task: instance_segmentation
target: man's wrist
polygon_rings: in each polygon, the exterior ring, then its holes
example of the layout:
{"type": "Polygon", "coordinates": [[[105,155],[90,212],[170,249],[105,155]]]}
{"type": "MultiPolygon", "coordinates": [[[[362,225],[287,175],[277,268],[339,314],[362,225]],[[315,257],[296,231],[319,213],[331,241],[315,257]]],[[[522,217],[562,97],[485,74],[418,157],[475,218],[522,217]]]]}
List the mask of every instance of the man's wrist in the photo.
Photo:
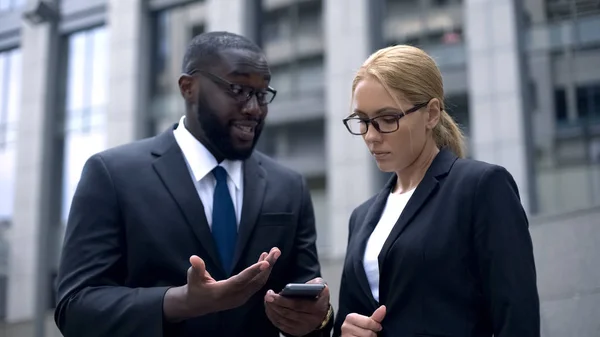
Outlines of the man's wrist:
{"type": "Polygon", "coordinates": [[[315,330],[321,330],[327,326],[333,316],[333,309],[331,305],[329,303],[327,312],[325,316],[325,317],[318,328],[315,330]]]}
{"type": "Polygon", "coordinates": [[[168,289],[164,296],[163,303],[163,313],[166,320],[171,323],[177,323],[190,318],[197,316],[193,312],[186,300],[187,294],[187,286],[182,286],[180,287],[173,287],[168,289]]]}

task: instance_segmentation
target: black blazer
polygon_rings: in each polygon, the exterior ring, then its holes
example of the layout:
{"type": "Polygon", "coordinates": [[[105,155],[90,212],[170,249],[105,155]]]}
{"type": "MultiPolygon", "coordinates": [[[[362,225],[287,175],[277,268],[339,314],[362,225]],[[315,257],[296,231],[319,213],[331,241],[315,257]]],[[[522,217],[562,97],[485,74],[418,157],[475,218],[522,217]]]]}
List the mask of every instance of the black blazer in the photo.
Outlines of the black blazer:
{"type": "MultiPolygon", "coordinates": [[[[160,135],[108,150],[93,156],[86,163],[71,206],[58,276],[58,303],[55,313],[55,322],[65,337],[89,337],[236,336],[279,336],[279,332],[266,317],[263,298],[267,288],[279,291],[289,282],[305,282],[321,275],[315,243],[316,237],[313,208],[306,184],[300,175],[255,152],[244,164],[244,191],[241,222],[234,264],[236,273],[256,262],[260,254],[276,246],[283,252],[273,269],[268,284],[242,307],[193,319],[174,325],[164,323],[162,305],[164,294],[169,287],[185,285],[190,256],[195,254],[203,258],[210,273],[216,279],[226,278],[218,259],[216,248],[198,195],[180,149],[170,129],[160,135]]],[[[332,325],[313,335],[330,334],[332,325]]]]}
{"type": "Polygon", "coordinates": [[[368,238],[378,222],[389,194],[396,182],[395,175],[380,193],[355,209],[350,218],[348,246],[342,275],[338,315],[333,336],[339,336],[342,323],[349,312],[370,316],[381,303],[387,306],[387,313],[380,336],[406,337],[413,336],[458,337],[540,337],[539,302],[533,253],[527,218],[521,204],[517,187],[511,175],[502,167],[472,160],[459,159],[448,150],[442,150],[436,157],[406,206],[379,254],[380,282],[380,303],[376,302],[371,293],[363,266],[363,256],[368,238]]]}

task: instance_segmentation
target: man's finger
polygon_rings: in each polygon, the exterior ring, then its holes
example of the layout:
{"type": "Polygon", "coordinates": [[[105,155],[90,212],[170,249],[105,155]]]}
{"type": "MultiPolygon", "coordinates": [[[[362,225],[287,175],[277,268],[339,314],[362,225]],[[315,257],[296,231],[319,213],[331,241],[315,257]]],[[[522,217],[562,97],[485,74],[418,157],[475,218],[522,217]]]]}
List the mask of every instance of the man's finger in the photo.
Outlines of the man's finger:
{"type": "Polygon", "coordinates": [[[314,313],[315,300],[311,299],[295,298],[290,298],[276,294],[272,291],[268,291],[265,297],[266,301],[276,304],[277,306],[291,310],[295,312],[299,312],[303,313],[310,314],[314,313]]]}
{"type": "Polygon", "coordinates": [[[258,291],[265,284],[276,261],[279,257],[281,253],[279,249],[275,247],[271,249],[268,255],[262,260],[268,262],[269,266],[264,269],[249,282],[244,285],[248,287],[250,291],[258,291]]]}
{"type": "Polygon", "coordinates": [[[292,326],[297,324],[301,325],[311,318],[311,314],[302,313],[293,311],[284,307],[281,307],[271,302],[266,302],[264,306],[274,311],[279,316],[285,318],[288,323],[292,326]]]}
{"type": "Polygon", "coordinates": [[[305,283],[307,284],[323,284],[327,285],[327,283],[320,277],[316,277],[318,278],[315,278],[305,283]]]}
{"type": "Polygon", "coordinates": [[[383,305],[382,304],[379,308],[374,311],[370,318],[375,321],[375,322],[380,323],[382,322],[386,314],[386,307],[383,305]]]}
{"type": "Polygon", "coordinates": [[[296,324],[288,320],[285,316],[277,312],[273,307],[266,305],[265,308],[267,315],[274,324],[281,330],[289,334],[293,334],[296,324]]]}
{"type": "Polygon", "coordinates": [[[194,255],[190,257],[189,261],[191,265],[191,272],[189,276],[194,280],[200,281],[201,280],[205,278],[206,269],[204,261],[199,257],[195,255],[194,255]]]}
{"type": "Polygon", "coordinates": [[[268,255],[267,253],[263,252],[262,254],[261,252],[260,258],[259,256],[258,262],[261,262],[265,260],[268,255]]]}
{"type": "Polygon", "coordinates": [[[238,288],[243,288],[249,283],[256,277],[269,268],[269,263],[265,261],[260,261],[250,266],[239,273],[229,278],[228,281],[234,284],[238,288]]]}
{"type": "Polygon", "coordinates": [[[268,263],[269,262],[271,269],[281,254],[281,251],[276,247],[275,247],[271,249],[271,250],[268,254],[265,259],[268,263]]]}

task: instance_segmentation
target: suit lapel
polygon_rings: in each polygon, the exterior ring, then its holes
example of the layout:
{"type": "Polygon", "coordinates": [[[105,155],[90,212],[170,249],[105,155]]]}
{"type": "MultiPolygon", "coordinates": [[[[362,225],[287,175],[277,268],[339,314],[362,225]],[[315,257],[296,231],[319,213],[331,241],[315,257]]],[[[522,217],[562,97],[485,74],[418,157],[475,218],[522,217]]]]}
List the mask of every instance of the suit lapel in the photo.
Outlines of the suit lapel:
{"type": "Polygon", "coordinates": [[[205,214],[203,205],[199,197],[189,171],[182,152],[177,144],[173,135],[173,130],[170,129],[157,137],[158,145],[152,153],[157,157],[153,164],[154,168],[185,217],[194,234],[199,241],[214,265],[222,268],[218,255],[215,243],[212,236],[205,214]]]}
{"type": "Polygon", "coordinates": [[[450,170],[457,157],[448,150],[442,149],[437,155],[402,212],[397,222],[386,240],[378,258],[380,270],[384,270],[383,267],[385,260],[391,248],[396,240],[427,201],[439,187],[439,178],[446,175],[450,170]]]}
{"type": "Polygon", "coordinates": [[[378,195],[372,205],[370,206],[362,226],[358,229],[361,231],[356,237],[362,238],[362,242],[360,242],[359,257],[353,260],[355,264],[354,268],[359,285],[361,289],[370,301],[373,307],[377,309],[378,305],[372,294],[364,268],[364,255],[367,243],[380,218],[386,204],[388,195],[395,183],[395,176],[390,179],[386,185],[378,195]]]}
{"type": "Polygon", "coordinates": [[[251,157],[244,162],[244,183],[242,210],[236,247],[234,254],[233,265],[234,271],[246,246],[256,224],[261,210],[267,183],[266,178],[266,173],[255,153],[251,157]]]}

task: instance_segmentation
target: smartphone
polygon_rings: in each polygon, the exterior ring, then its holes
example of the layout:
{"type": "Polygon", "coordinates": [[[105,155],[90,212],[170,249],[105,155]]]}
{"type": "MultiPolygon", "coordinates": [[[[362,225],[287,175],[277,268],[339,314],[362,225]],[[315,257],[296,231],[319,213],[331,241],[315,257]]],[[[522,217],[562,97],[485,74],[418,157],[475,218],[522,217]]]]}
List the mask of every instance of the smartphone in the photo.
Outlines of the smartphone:
{"type": "Polygon", "coordinates": [[[325,287],[325,284],[313,284],[293,283],[289,283],[285,287],[280,293],[281,296],[289,297],[302,298],[316,298],[322,291],[325,287]]]}

